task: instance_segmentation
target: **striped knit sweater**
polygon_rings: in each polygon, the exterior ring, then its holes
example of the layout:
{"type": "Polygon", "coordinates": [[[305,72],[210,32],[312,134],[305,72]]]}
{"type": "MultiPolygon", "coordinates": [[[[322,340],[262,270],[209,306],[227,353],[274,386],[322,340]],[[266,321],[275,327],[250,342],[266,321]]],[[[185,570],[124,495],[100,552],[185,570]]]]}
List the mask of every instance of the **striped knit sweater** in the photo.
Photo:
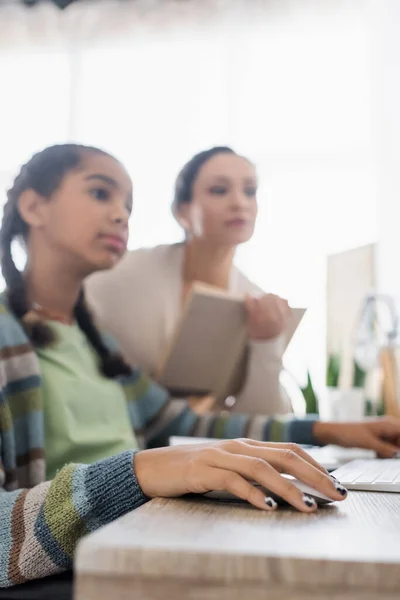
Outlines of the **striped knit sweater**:
{"type": "MultiPolygon", "coordinates": [[[[128,451],[92,464],[66,464],[52,481],[45,481],[44,429],[43,406],[39,361],[23,329],[1,300],[0,305],[0,588],[39,578],[71,568],[76,544],[81,537],[138,507],[147,501],[136,479],[134,465],[135,450],[128,451]]],[[[152,447],[166,443],[170,435],[193,435],[226,438],[247,436],[262,440],[295,441],[302,443],[315,443],[312,434],[312,420],[280,419],[257,417],[250,419],[244,415],[219,416],[213,415],[196,416],[186,401],[170,399],[164,389],[152,382],[138,371],[134,371],[131,376],[120,381],[125,391],[130,419],[141,447],[152,447]]]]}

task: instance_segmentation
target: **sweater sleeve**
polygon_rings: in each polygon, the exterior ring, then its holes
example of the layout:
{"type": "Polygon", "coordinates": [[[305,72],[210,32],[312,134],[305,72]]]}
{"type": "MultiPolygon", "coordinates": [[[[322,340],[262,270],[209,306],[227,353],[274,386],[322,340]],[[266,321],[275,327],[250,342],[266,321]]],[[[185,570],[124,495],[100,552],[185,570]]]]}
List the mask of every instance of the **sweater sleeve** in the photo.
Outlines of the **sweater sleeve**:
{"type": "Polygon", "coordinates": [[[286,442],[292,442],[303,444],[320,445],[318,441],[313,434],[313,426],[318,417],[297,418],[293,415],[277,416],[253,415],[234,413],[215,413],[197,414],[190,406],[187,400],[183,400],[171,398],[166,390],[142,374],[136,378],[131,396],[130,410],[134,412],[131,416],[133,422],[139,424],[139,432],[143,437],[143,442],[146,447],[168,445],[170,436],[190,436],[228,439],[246,437],[263,441],[286,442]]]}
{"type": "MultiPolygon", "coordinates": [[[[140,488],[135,475],[133,451],[128,451],[86,466],[71,464],[64,467],[51,482],[46,482],[29,489],[21,489],[10,492],[0,489],[0,589],[53,574],[71,568],[76,544],[82,536],[110,522],[142,504],[147,500],[140,488]]],[[[0,480],[4,473],[0,471],[0,480]]]]}
{"type": "Polygon", "coordinates": [[[245,383],[236,397],[236,401],[233,412],[245,412],[249,414],[286,414],[292,412],[291,403],[285,391],[280,384],[279,378],[282,367],[283,345],[283,338],[279,337],[272,340],[264,341],[251,341],[249,345],[249,353],[245,383]]]}

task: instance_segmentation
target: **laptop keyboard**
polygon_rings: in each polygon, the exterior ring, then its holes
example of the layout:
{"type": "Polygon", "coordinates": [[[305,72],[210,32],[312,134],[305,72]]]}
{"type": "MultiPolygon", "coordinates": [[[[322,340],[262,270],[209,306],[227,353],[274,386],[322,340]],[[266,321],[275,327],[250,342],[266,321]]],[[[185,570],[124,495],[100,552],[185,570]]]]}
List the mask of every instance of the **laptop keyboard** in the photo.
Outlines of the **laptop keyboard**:
{"type": "Polygon", "coordinates": [[[352,489],[400,492],[400,459],[367,459],[365,460],[355,460],[350,462],[333,472],[333,475],[344,485],[350,489],[352,489]]]}

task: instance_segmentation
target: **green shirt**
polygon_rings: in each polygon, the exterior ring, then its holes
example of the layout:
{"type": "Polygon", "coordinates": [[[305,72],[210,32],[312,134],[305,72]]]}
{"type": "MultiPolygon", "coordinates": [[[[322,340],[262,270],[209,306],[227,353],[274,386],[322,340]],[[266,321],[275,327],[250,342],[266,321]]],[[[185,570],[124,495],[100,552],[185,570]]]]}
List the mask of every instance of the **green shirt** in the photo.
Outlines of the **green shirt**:
{"type": "Polygon", "coordinates": [[[84,334],[77,325],[67,325],[52,321],[49,323],[57,335],[57,342],[48,348],[38,350],[43,386],[45,435],[46,479],[53,479],[57,471],[67,463],[91,463],[129,449],[135,449],[137,445],[128,414],[127,402],[122,388],[117,381],[106,378],[99,370],[97,355],[84,334]]]}

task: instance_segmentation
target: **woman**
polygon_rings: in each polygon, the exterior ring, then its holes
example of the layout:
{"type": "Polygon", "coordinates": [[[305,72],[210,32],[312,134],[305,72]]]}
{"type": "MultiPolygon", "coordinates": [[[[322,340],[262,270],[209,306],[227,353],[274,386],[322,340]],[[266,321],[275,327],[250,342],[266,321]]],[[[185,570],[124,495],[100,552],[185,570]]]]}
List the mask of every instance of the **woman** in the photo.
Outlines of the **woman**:
{"type": "Polygon", "coordinates": [[[285,340],[284,333],[290,314],[287,301],[271,294],[264,294],[233,265],[236,247],[251,238],[257,217],[257,178],[254,166],[247,160],[226,147],[216,147],[196,155],[181,170],[176,183],[173,213],[185,232],[185,241],[180,244],[137,250],[129,253],[116,269],[111,272],[98,274],[89,280],[87,286],[88,300],[101,324],[117,338],[125,356],[131,364],[139,365],[147,374],[154,375],[176,327],[187,294],[193,282],[198,281],[231,291],[235,295],[245,296],[249,327],[249,354],[246,379],[233,407],[234,411],[251,413],[272,414],[289,413],[291,409],[290,403],[279,383],[285,340]]]}
{"type": "Polygon", "coordinates": [[[337,424],[291,419],[246,418],[241,414],[210,419],[193,414],[186,401],[172,401],[166,392],[137,371],[132,371],[97,330],[86,306],[82,288],[83,279],[97,270],[112,268],[124,253],[128,236],[128,220],[132,206],[131,180],[118,161],[96,148],[68,144],[50,147],[34,156],[21,170],[8,194],[0,235],[1,265],[7,287],[0,309],[0,587],[6,587],[71,569],[76,544],[83,535],[142,505],[147,499],[158,496],[168,497],[217,489],[229,491],[264,511],[275,510],[276,502],[249,482],[253,480],[281,496],[299,510],[308,513],[316,510],[316,503],[279,474],[284,470],[336,500],[343,500],[347,491],[303,451],[293,444],[230,439],[209,444],[156,448],[171,434],[199,433],[207,423],[209,435],[227,437],[247,431],[261,440],[284,440],[351,445],[373,448],[387,457],[397,451],[400,423],[395,420],[372,421],[365,424],[337,424]],[[11,247],[15,239],[23,242],[27,256],[26,270],[21,274],[13,262],[11,247]]]}

